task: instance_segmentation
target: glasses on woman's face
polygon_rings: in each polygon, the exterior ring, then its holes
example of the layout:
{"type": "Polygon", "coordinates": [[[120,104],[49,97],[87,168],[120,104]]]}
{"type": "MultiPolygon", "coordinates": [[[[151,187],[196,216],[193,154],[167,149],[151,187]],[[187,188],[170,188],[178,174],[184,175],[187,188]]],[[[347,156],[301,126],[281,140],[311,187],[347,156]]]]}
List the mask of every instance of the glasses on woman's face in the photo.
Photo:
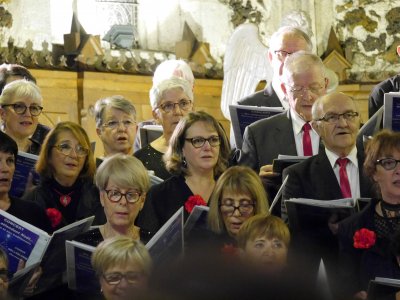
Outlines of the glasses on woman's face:
{"type": "Polygon", "coordinates": [[[233,215],[237,209],[241,215],[245,217],[250,215],[253,213],[255,204],[253,203],[255,202],[244,201],[240,201],[238,206],[234,206],[234,201],[230,200],[222,200],[219,205],[220,207],[221,213],[229,217],[233,215]]]}
{"type": "Polygon", "coordinates": [[[104,279],[108,284],[113,285],[118,285],[121,281],[123,278],[130,284],[136,284],[140,281],[143,276],[143,272],[131,272],[123,273],[117,272],[113,272],[111,273],[105,273],[102,275],[104,279]]]}
{"type": "Polygon", "coordinates": [[[160,108],[163,112],[168,113],[172,112],[175,108],[176,105],[178,105],[179,109],[184,111],[188,111],[191,107],[192,105],[192,101],[190,100],[183,99],[178,102],[167,102],[160,105],[156,108],[160,108]]]}
{"type": "Polygon", "coordinates": [[[209,146],[215,147],[220,145],[220,137],[216,135],[214,135],[208,138],[201,137],[185,138],[186,141],[190,141],[194,148],[200,148],[207,142],[211,145],[209,146]]]}
{"type": "Polygon", "coordinates": [[[140,199],[141,195],[141,193],[137,191],[129,191],[125,193],[123,193],[115,189],[111,189],[109,190],[103,190],[106,192],[108,199],[112,202],[119,202],[122,198],[124,196],[127,202],[130,203],[135,203],[140,199]]]}
{"type": "Polygon", "coordinates": [[[59,144],[52,147],[54,147],[62,154],[66,156],[69,156],[72,152],[74,149],[76,154],[79,157],[84,157],[88,155],[89,150],[81,145],[77,145],[74,147],[68,143],[61,143],[59,144]]]}
{"type": "Polygon", "coordinates": [[[110,129],[113,130],[117,128],[122,124],[124,128],[129,128],[135,125],[136,123],[135,121],[131,120],[115,121],[117,120],[111,120],[103,124],[102,125],[102,126],[110,129]]]}
{"type": "Polygon", "coordinates": [[[9,281],[8,270],[4,268],[1,268],[0,271],[0,278],[3,282],[7,282],[9,281]]]}
{"type": "Polygon", "coordinates": [[[394,170],[399,162],[400,162],[400,160],[397,160],[393,158],[384,158],[376,161],[376,165],[380,165],[386,170],[391,171],[389,170],[394,170]]]}
{"type": "Polygon", "coordinates": [[[23,103],[16,103],[12,104],[5,104],[1,106],[4,107],[12,107],[12,108],[16,114],[22,115],[25,114],[26,110],[29,109],[29,111],[32,116],[36,116],[40,115],[43,109],[43,107],[38,105],[32,104],[34,105],[27,106],[23,103]]]}

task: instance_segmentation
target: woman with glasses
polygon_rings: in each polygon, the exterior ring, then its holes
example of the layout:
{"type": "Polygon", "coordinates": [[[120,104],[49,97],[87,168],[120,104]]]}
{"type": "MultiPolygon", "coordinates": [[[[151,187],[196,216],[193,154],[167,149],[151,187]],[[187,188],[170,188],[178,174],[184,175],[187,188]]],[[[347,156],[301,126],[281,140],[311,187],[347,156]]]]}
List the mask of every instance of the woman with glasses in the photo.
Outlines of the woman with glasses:
{"type": "Polygon", "coordinates": [[[226,170],[217,181],[215,188],[210,200],[210,209],[208,215],[208,226],[210,230],[219,236],[222,241],[234,244],[236,244],[236,238],[240,228],[245,221],[252,216],[262,213],[267,213],[269,207],[265,190],[259,176],[250,168],[243,166],[235,166],[226,170]]]}
{"type": "Polygon", "coordinates": [[[104,215],[101,209],[98,190],[93,183],[93,178],[95,171],[95,164],[88,136],[84,129],[78,124],[71,122],[60,122],[50,132],[45,140],[36,165],[36,170],[39,174],[41,178],[40,184],[32,191],[25,196],[24,198],[35,202],[47,210],[48,215],[51,217],[53,230],[56,230],[64,226],[84,218],[94,215],[96,216],[94,223],[103,224],[104,220],[104,215]]]}
{"type": "Polygon", "coordinates": [[[182,117],[186,115],[193,110],[193,96],[192,85],[184,79],[175,77],[160,82],[152,87],[149,93],[153,116],[158,124],[162,125],[163,133],[160,137],[138,151],[134,155],[141,160],[147,169],[154,171],[155,175],[163,179],[168,179],[171,175],[165,167],[162,157],[166,152],[168,148],[170,140],[175,128],[182,117]]]}
{"type": "Polygon", "coordinates": [[[42,105],[42,98],[40,90],[34,82],[23,79],[10,82],[5,86],[0,97],[0,113],[2,121],[2,130],[10,136],[18,143],[18,150],[38,155],[43,141],[49,130],[47,127],[39,124],[38,120],[43,108],[42,105]]]}
{"type": "Polygon", "coordinates": [[[159,185],[152,186],[147,195],[144,207],[138,218],[138,225],[153,234],[181,207],[185,205],[185,216],[187,217],[195,204],[200,204],[207,205],[208,202],[215,185],[215,181],[221,174],[226,169],[230,150],[228,141],[222,126],[210,115],[204,112],[191,112],[179,121],[171,138],[169,146],[164,158],[167,170],[175,175],[169,178],[159,185]]]}
{"type": "Polygon", "coordinates": [[[339,223],[338,235],[342,260],[341,269],[342,280],[340,284],[347,289],[343,289],[347,296],[354,295],[360,299],[367,299],[368,282],[376,277],[384,277],[400,279],[400,273],[399,262],[390,250],[390,246],[396,233],[400,232],[400,133],[387,130],[383,130],[373,137],[368,143],[366,149],[366,158],[364,164],[364,171],[375,183],[378,191],[381,195],[380,199],[374,199],[360,212],[339,223]]]}
{"type": "Polygon", "coordinates": [[[98,169],[95,178],[97,186],[100,192],[100,200],[103,207],[106,218],[105,224],[98,227],[83,234],[76,238],[77,241],[94,246],[96,246],[102,241],[109,238],[120,235],[127,236],[135,240],[142,240],[147,243],[148,237],[148,233],[137,227],[134,223],[139,212],[143,207],[145,197],[150,185],[149,175],[146,169],[138,159],[132,156],[121,154],[115,154],[105,159],[98,169]]]}
{"type": "Polygon", "coordinates": [[[140,295],[143,296],[143,292],[147,286],[147,281],[150,275],[152,267],[152,263],[151,258],[145,246],[140,241],[124,236],[117,236],[106,240],[99,244],[92,256],[92,265],[99,279],[103,296],[107,300],[132,299],[136,298],[141,299],[140,295]]]}

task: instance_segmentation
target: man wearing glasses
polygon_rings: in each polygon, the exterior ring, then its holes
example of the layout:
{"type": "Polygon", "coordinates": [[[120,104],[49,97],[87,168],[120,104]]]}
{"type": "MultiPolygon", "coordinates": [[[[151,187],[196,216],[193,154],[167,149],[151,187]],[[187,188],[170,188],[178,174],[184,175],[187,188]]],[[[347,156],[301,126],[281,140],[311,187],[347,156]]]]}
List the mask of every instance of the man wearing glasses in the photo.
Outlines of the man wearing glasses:
{"type": "Polygon", "coordinates": [[[309,122],[311,121],[311,107],[317,98],[325,94],[328,81],[325,75],[325,68],[320,58],[313,54],[303,51],[299,51],[287,57],[282,72],[283,89],[289,102],[290,107],[288,111],[272,117],[258,121],[248,126],[245,131],[243,141],[242,152],[239,163],[250,167],[259,172],[259,175],[265,179],[268,195],[272,200],[280,184],[280,174],[276,174],[272,172],[272,162],[279,154],[299,156],[311,156],[317,154],[319,149],[319,137],[316,131],[312,129],[309,122]]]}
{"type": "MultiPolygon", "coordinates": [[[[356,139],[360,123],[359,113],[352,98],[342,93],[332,93],[321,97],[314,104],[312,108],[312,125],[314,129],[320,136],[324,146],[318,154],[288,168],[284,172],[284,176],[289,176],[283,191],[283,199],[298,198],[304,198],[322,200],[330,200],[346,198],[370,198],[374,195],[372,182],[363,173],[364,152],[357,151],[356,139]]],[[[297,216],[299,227],[295,229],[289,213],[289,224],[295,232],[293,236],[293,248],[308,254],[316,270],[322,257],[329,272],[336,264],[336,257],[338,250],[336,235],[339,221],[348,215],[348,211],[329,210],[305,205],[297,205],[297,216]]]]}
{"type": "Polygon", "coordinates": [[[273,107],[283,107],[286,109],[289,107],[285,94],[282,90],[280,77],[282,74],[283,63],[288,56],[300,50],[308,51],[312,51],[312,43],[308,35],[298,28],[289,26],[282,27],[271,36],[268,54],[267,58],[273,69],[273,77],[272,82],[268,83],[267,87],[263,90],[255,93],[239,101],[238,104],[243,105],[273,107]]]}

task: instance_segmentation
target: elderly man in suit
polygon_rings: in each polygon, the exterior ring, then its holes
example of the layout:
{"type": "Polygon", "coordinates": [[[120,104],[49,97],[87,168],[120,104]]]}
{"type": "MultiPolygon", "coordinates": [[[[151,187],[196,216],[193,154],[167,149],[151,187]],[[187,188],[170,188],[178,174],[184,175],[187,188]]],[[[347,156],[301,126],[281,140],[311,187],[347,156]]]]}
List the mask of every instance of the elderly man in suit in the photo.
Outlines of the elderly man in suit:
{"type": "MultiPolygon", "coordinates": [[[[288,180],[283,190],[283,199],[298,198],[306,198],[322,200],[329,200],[345,198],[373,197],[373,184],[363,173],[364,153],[356,148],[356,139],[360,123],[359,113],[352,98],[344,94],[335,92],[321,97],[314,104],[312,108],[312,126],[320,136],[325,148],[320,150],[318,154],[288,168],[284,170],[284,176],[289,175],[288,180]]],[[[302,205],[297,205],[297,223],[300,227],[295,229],[289,215],[289,221],[293,234],[293,248],[303,253],[309,253],[308,257],[311,264],[316,269],[322,256],[328,269],[333,271],[336,263],[338,247],[335,235],[338,227],[337,222],[345,216],[343,211],[329,211],[320,208],[302,205]]]]}
{"type": "Polygon", "coordinates": [[[246,165],[258,171],[260,176],[269,177],[273,177],[272,168],[273,159],[277,158],[279,154],[292,155],[314,155],[318,153],[319,145],[319,136],[311,127],[310,123],[311,119],[311,109],[312,105],[318,97],[325,94],[328,81],[325,75],[325,69],[320,57],[302,50],[291,55],[287,58],[283,67],[282,77],[283,83],[282,87],[288,99],[290,108],[287,112],[277,115],[267,119],[260,120],[248,126],[245,131],[243,141],[242,152],[238,163],[246,165]]]}
{"type": "Polygon", "coordinates": [[[280,77],[282,74],[282,69],[285,59],[291,54],[301,50],[308,51],[312,51],[312,43],[308,35],[298,28],[290,26],[283,26],[271,36],[267,58],[273,69],[273,77],[272,82],[268,83],[267,87],[263,90],[255,93],[242,99],[237,103],[240,105],[260,106],[273,107],[284,107],[286,110],[289,106],[285,94],[282,90],[280,77]]]}

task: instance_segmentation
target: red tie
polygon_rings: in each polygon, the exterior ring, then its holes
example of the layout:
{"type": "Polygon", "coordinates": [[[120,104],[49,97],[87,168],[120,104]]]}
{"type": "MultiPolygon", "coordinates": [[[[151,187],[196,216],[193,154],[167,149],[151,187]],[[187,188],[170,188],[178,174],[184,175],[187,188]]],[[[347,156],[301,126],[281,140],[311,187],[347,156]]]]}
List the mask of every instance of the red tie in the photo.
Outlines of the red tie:
{"type": "Polygon", "coordinates": [[[346,170],[346,166],[349,161],[349,159],[347,158],[339,158],[337,159],[337,163],[340,167],[339,172],[340,182],[340,186],[343,198],[352,198],[350,185],[348,177],[346,170]]]}
{"type": "Polygon", "coordinates": [[[312,148],[311,138],[310,134],[311,126],[309,123],[305,123],[303,126],[303,155],[306,156],[311,156],[313,155],[312,148]]]}

